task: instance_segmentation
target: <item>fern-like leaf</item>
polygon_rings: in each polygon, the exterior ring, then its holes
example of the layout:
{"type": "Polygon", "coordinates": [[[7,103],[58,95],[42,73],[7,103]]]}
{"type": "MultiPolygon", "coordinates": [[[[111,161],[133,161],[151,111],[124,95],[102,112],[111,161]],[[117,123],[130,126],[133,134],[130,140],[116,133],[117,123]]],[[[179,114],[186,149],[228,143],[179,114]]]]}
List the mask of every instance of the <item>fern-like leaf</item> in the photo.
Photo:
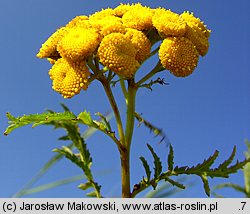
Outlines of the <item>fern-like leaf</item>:
{"type": "Polygon", "coordinates": [[[103,123],[104,127],[104,129],[105,129],[110,132],[112,132],[111,126],[109,122],[105,116],[99,112],[97,112],[96,115],[100,117],[102,120],[100,123],[103,123]]]}
{"type": "Polygon", "coordinates": [[[212,165],[217,158],[219,154],[220,153],[216,150],[212,156],[210,156],[206,161],[206,159],[201,163],[191,168],[190,170],[193,170],[191,169],[198,171],[208,170],[212,165]]]}
{"type": "Polygon", "coordinates": [[[102,119],[99,121],[93,120],[89,112],[85,111],[83,112],[81,112],[77,117],[77,121],[86,125],[90,127],[92,127],[99,130],[103,132],[113,139],[114,141],[118,142],[118,141],[115,136],[114,132],[111,130],[111,126],[109,122],[110,118],[110,115],[109,115],[106,117],[100,113],[96,113],[96,115],[100,117],[102,119]]]}
{"type": "Polygon", "coordinates": [[[170,145],[170,151],[168,157],[168,171],[162,173],[162,169],[161,162],[159,158],[155,153],[152,147],[149,144],[148,147],[154,158],[155,172],[154,178],[149,182],[145,183],[144,180],[141,181],[139,187],[132,192],[133,197],[141,191],[151,185],[155,189],[159,181],[164,180],[180,188],[185,188],[185,186],[169,178],[172,176],[185,175],[196,175],[200,177],[203,183],[204,189],[206,194],[210,197],[210,188],[208,178],[221,177],[228,178],[230,174],[236,173],[240,169],[241,169],[249,163],[250,163],[250,158],[246,158],[246,159],[242,161],[238,161],[233,165],[229,166],[233,160],[237,149],[234,148],[229,158],[222,163],[216,168],[211,167],[220,153],[217,151],[207,159],[206,158],[203,162],[191,167],[185,166],[174,166],[174,152],[172,147],[170,145]]]}
{"type": "Polygon", "coordinates": [[[87,178],[92,178],[92,175],[90,169],[83,161],[79,159],[79,157],[72,152],[72,150],[65,146],[63,146],[62,149],[59,149],[57,148],[52,151],[57,152],[63,155],[68,159],[71,161],[83,170],[87,178]]]}
{"type": "Polygon", "coordinates": [[[27,125],[33,124],[32,127],[35,127],[39,125],[50,125],[57,122],[63,122],[67,121],[74,122],[72,121],[77,118],[76,117],[72,112],[69,112],[53,113],[46,112],[41,114],[36,114],[24,115],[20,117],[15,117],[9,113],[6,114],[7,118],[8,116],[9,121],[8,123],[10,124],[7,128],[4,133],[4,135],[8,135],[9,134],[14,130],[20,127],[27,125]]]}
{"type": "Polygon", "coordinates": [[[173,170],[174,162],[174,153],[172,145],[170,144],[169,152],[168,157],[168,170],[171,171],[173,170]]]}
{"type": "Polygon", "coordinates": [[[83,184],[81,184],[77,187],[82,190],[86,190],[90,188],[91,186],[92,188],[92,183],[91,182],[87,182],[83,184]]]}
{"type": "Polygon", "coordinates": [[[86,196],[94,198],[98,197],[97,196],[97,195],[95,191],[94,191],[87,193],[86,196]]]}
{"type": "Polygon", "coordinates": [[[141,156],[140,159],[142,161],[147,177],[147,182],[149,182],[151,178],[151,171],[148,163],[145,158],[141,156]]]}
{"type": "Polygon", "coordinates": [[[154,179],[157,179],[158,178],[162,171],[162,164],[160,159],[156,153],[154,151],[152,147],[148,144],[147,145],[147,146],[149,149],[154,159],[154,179]]]}
{"type": "Polygon", "coordinates": [[[90,113],[85,110],[85,111],[80,113],[77,118],[77,119],[81,120],[81,122],[88,126],[93,127],[97,126],[97,124],[95,124],[95,123],[92,119],[90,113]]]}
{"type": "Polygon", "coordinates": [[[143,124],[151,131],[149,132],[153,132],[155,136],[161,136],[161,138],[160,142],[164,141],[166,139],[166,135],[163,131],[162,129],[158,128],[148,121],[144,119],[141,115],[136,112],[134,114],[136,119],[137,119],[140,124],[143,124]]]}
{"type": "Polygon", "coordinates": [[[232,162],[235,156],[236,152],[236,146],[234,146],[233,150],[229,158],[222,163],[223,164],[220,164],[218,168],[222,169],[226,169],[232,162]]]}
{"type": "Polygon", "coordinates": [[[201,176],[200,174],[201,181],[202,179],[204,189],[206,194],[208,195],[206,196],[210,196],[210,188],[207,176],[203,174],[201,176]]]}
{"type": "Polygon", "coordinates": [[[168,182],[174,186],[175,186],[181,189],[185,189],[185,186],[182,184],[176,181],[169,178],[170,177],[165,177],[165,181],[168,182]]]}

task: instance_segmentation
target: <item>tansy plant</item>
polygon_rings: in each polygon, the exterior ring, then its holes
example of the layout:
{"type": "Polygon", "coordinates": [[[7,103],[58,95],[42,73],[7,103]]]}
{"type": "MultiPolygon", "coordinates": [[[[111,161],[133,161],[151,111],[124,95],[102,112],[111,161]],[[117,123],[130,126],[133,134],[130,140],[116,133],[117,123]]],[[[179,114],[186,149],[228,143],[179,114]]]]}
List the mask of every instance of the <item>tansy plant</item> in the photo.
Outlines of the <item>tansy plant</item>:
{"type": "Polygon", "coordinates": [[[191,167],[185,166],[179,166],[174,163],[174,153],[173,148],[170,144],[167,164],[163,164],[151,145],[147,145],[154,161],[152,168],[144,157],[139,157],[145,170],[145,176],[131,187],[130,176],[130,150],[132,141],[135,119],[142,123],[157,135],[163,135],[163,132],[144,119],[135,111],[136,101],[136,95],[139,89],[151,88],[156,84],[165,84],[163,77],[153,78],[158,74],[169,70],[175,77],[186,77],[192,74],[196,67],[200,56],[205,56],[208,50],[210,31],[202,21],[189,12],[184,12],[180,15],[164,8],[150,8],[139,4],[122,4],[113,9],[107,8],[88,16],[83,15],[75,17],[67,24],[56,30],[45,42],[36,57],[47,58],[52,65],[49,73],[53,89],[65,98],[70,98],[78,94],[83,90],[87,90],[93,81],[99,81],[106,94],[114,114],[117,127],[113,128],[104,114],[96,113],[100,120],[93,120],[89,112],[85,111],[76,116],[64,106],[64,112],[58,113],[51,111],[41,114],[25,115],[17,118],[8,113],[9,125],[6,130],[5,136],[18,127],[30,124],[34,126],[43,125],[51,125],[57,128],[64,128],[67,134],[60,139],[65,140],[71,140],[77,152],[71,147],[64,146],[54,150],[70,160],[81,169],[86,177],[87,182],[79,185],[80,190],[93,189],[87,196],[103,197],[100,186],[96,181],[91,170],[92,159],[86,143],[80,132],[79,126],[83,124],[101,131],[113,141],[117,147],[120,154],[121,168],[122,197],[134,197],[139,193],[151,186],[155,189],[158,183],[162,180],[184,190],[185,186],[172,178],[179,175],[196,175],[200,177],[204,185],[205,192],[209,197],[210,193],[208,177],[226,177],[242,168],[250,159],[246,159],[231,165],[235,155],[235,148],[228,159],[214,169],[212,165],[220,153],[216,150],[213,155],[201,163],[191,167]],[[121,118],[120,109],[113,94],[117,87],[121,87],[122,95],[126,102],[126,118],[121,118]],[[158,53],[159,59],[151,71],[144,70],[138,78],[139,69],[144,62],[148,60],[158,53]],[[162,168],[166,165],[167,169],[162,168]]]}

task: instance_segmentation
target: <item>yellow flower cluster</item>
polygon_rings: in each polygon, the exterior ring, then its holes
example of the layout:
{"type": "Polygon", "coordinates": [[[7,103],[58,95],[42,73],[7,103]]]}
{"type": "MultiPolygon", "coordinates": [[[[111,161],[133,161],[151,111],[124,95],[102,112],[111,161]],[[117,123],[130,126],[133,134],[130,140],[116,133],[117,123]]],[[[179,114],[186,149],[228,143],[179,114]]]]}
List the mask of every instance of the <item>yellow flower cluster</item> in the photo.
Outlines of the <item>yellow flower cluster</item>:
{"type": "MultiPolygon", "coordinates": [[[[47,58],[52,64],[49,74],[53,82],[53,89],[62,94],[63,97],[69,98],[79,93],[81,89],[86,90],[89,84],[89,78],[91,74],[87,63],[95,57],[104,66],[124,78],[132,78],[142,63],[150,56],[151,46],[158,40],[162,40],[159,51],[159,58],[163,66],[176,76],[180,77],[184,77],[192,73],[197,66],[199,55],[203,56],[207,53],[209,45],[208,39],[210,35],[210,31],[206,27],[198,18],[194,17],[192,13],[186,12],[180,15],[168,10],[161,8],[152,9],[139,3],[135,4],[121,4],[114,9],[110,8],[104,9],[88,16],[83,15],[77,16],[64,26],[60,28],[47,39],[40,49],[36,57],[43,58],[47,58]]],[[[99,72],[96,69],[94,73],[99,72]]]]}
{"type": "Polygon", "coordinates": [[[80,61],[84,60],[85,59],[93,53],[99,44],[99,35],[95,30],[91,29],[85,29],[78,27],[74,27],[76,28],[73,28],[62,38],[57,46],[57,50],[61,56],[71,62],[80,61]]]}
{"type": "Polygon", "coordinates": [[[198,63],[199,55],[205,56],[207,52],[209,47],[209,43],[208,39],[210,35],[210,30],[207,29],[203,22],[198,18],[194,17],[192,13],[185,12],[179,15],[169,10],[163,8],[154,9],[155,11],[153,18],[153,25],[158,31],[163,41],[160,47],[159,52],[159,57],[163,66],[167,69],[173,74],[178,77],[185,77],[189,75],[193,72],[196,67],[198,63]]]}
{"type": "Polygon", "coordinates": [[[87,88],[87,79],[89,75],[90,74],[86,65],[82,62],[68,63],[70,62],[63,58],[59,58],[55,63],[52,68],[49,72],[50,77],[53,81],[53,85],[52,88],[56,91],[60,93],[61,93],[64,98],[70,98],[79,93],[81,89],[86,90],[87,88]]]}
{"type": "Polygon", "coordinates": [[[187,76],[191,74],[195,68],[197,64],[199,55],[197,50],[194,44],[188,39],[184,37],[169,37],[165,39],[164,39],[159,50],[159,57],[163,66],[172,72],[175,76],[179,77],[183,77],[187,76]]]}
{"type": "Polygon", "coordinates": [[[104,37],[98,49],[98,53],[100,60],[100,62],[107,66],[113,71],[122,76],[130,78],[132,76],[139,66],[139,64],[136,58],[137,51],[134,46],[130,39],[123,34],[119,33],[112,33],[104,37]]]}

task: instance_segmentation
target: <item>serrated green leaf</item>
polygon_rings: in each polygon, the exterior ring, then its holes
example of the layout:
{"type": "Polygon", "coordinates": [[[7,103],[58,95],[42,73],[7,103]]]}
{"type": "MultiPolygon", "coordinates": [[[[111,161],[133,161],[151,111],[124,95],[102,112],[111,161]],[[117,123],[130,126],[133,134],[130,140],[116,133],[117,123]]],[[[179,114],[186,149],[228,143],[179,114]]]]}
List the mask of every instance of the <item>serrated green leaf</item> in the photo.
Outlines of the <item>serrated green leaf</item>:
{"type": "MultiPolygon", "coordinates": [[[[239,169],[241,169],[249,163],[250,163],[250,158],[246,159],[242,161],[237,161],[234,165],[225,167],[232,161],[235,148],[234,149],[231,156],[228,159],[218,166],[220,166],[221,167],[213,168],[211,167],[215,160],[218,156],[218,151],[215,151],[213,155],[203,162],[191,167],[185,166],[175,166],[173,170],[168,170],[167,172],[161,173],[157,180],[155,179],[150,183],[154,188],[156,187],[158,182],[163,179],[168,180],[170,176],[189,175],[196,175],[200,177],[203,183],[204,187],[204,189],[207,195],[210,196],[210,189],[208,179],[209,176],[210,178],[219,177],[228,178],[230,174],[236,173],[239,169]]],[[[148,187],[149,185],[142,180],[140,183],[140,188],[132,191],[132,197],[134,197],[140,192],[144,189],[148,187]]],[[[154,161],[155,166],[159,158],[155,153],[150,145],[148,145],[149,148],[151,152],[154,157],[155,163],[154,161]]],[[[250,194],[246,192],[247,197],[250,197],[250,194]]],[[[155,172],[155,174],[159,174],[159,172],[155,172]]],[[[168,182],[173,182],[172,179],[168,182]]]]}
{"type": "Polygon", "coordinates": [[[52,151],[57,152],[64,155],[66,158],[70,160],[75,164],[82,169],[88,179],[91,180],[93,179],[92,174],[90,168],[91,162],[85,162],[79,158],[74,154],[73,153],[68,147],[62,147],[62,149],[55,149],[52,151]]]}
{"type": "MultiPolygon", "coordinates": [[[[71,140],[74,142],[68,146],[71,148],[76,144],[81,145],[84,138],[87,138],[93,134],[97,129],[91,127],[85,132],[84,132],[82,136],[80,135],[79,128],[77,124],[78,120],[76,120],[76,116],[64,105],[62,105],[66,112],[58,113],[48,109],[45,113],[40,114],[24,115],[21,117],[15,117],[8,113],[7,116],[10,121],[9,122],[10,126],[6,130],[5,134],[8,134],[15,129],[28,124],[33,124],[33,126],[42,125],[51,125],[57,128],[65,128],[68,134],[58,139],[62,140],[71,140]]],[[[65,155],[65,153],[57,153],[52,159],[48,161],[40,171],[18,192],[16,193],[14,197],[18,197],[24,192],[31,189],[30,187],[47,172],[47,170],[65,155]]],[[[88,158],[83,159],[84,160],[89,159],[88,164],[80,167],[84,169],[84,172],[89,178],[93,180],[90,168],[92,161],[91,157],[84,156],[88,158]]],[[[108,115],[106,120],[110,120],[111,116],[112,115],[108,115]]]]}
{"type": "Polygon", "coordinates": [[[153,188],[155,190],[158,184],[159,183],[154,181],[154,179],[151,183],[151,185],[153,188]]]}
{"type": "Polygon", "coordinates": [[[52,151],[58,152],[62,154],[68,159],[74,163],[76,165],[82,169],[85,174],[85,175],[90,181],[92,178],[92,174],[89,167],[89,163],[85,163],[81,160],[74,154],[73,154],[71,150],[68,150],[68,148],[63,147],[63,149],[56,149],[52,151]]]}
{"type": "Polygon", "coordinates": [[[209,169],[217,158],[219,154],[220,153],[216,150],[213,155],[208,158],[207,160],[205,159],[202,163],[197,165],[193,167],[195,170],[200,170],[200,171],[204,170],[209,169]]]}
{"type": "Polygon", "coordinates": [[[170,144],[169,152],[168,157],[168,170],[171,171],[173,170],[174,162],[174,153],[172,145],[170,144]]]}
{"type": "Polygon", "coordinates": [[[86,190],[90,188],[91,186],[92,188],[92,183],[88,182],[87,182],[83,184],[81,184],[77,187],[82,190],[86,190]]]}
{"type": "Polygon", "coordinates": [[[66,136],[63,136],[57,139],[60,140],[65,141],[70,140],[69,136],[68,135],[64,135],[66,136]]]}
{"type": "Polygon", "coordinates": [[[13,115],[12,116],[10,112],[7,112],[6,114],[7,118],[11,121],[15,121],[16,119],[13,115]]]}
{"type": "Polygon", "coordinates": [[[110,123],[108,122],[110,119],[110,115],[109,115],[106,117],[103,115],[99,113],[96,114],[102,119],[99,121],[93,120],[89,112],[84,111],[79,114],[77,118],[80,122],[90,127],[96,128],[97,129],[101,131],[110,136],[112,135],[111,132],[112,134],[110,123]]]}
{"type": "Polygon", "coordinates": [[[147,127],[150,131],[151,132],[153,132],[155,136],[160,136],[162,137],[160,141],[161,142],[166,139],[166,134],[161,130],[163,129],[160,129],[155,126],[151,123],[143,118],[141,115],[136,112],[134,114],[136,119],[138,120],[140,124],[144,124],[146,128],[147,127]]]}
{"type": "Polygon", "coordinates": [[[48,124],[52,124],[55,122],[73,122],[76,118],[74,114],[70,112],[54,113],[50,113],[46,112],[41,114],[36,114],[24,115],[20,117],[16,117],[12,116],[10,113],[7,113],[7,116],[9,120],[9,125],[4,133],[6,135],[10,134],[15,129],[26,125],[33,124],[32,128],[33,127],[35,127],[39,125],[48,124]]]}
{"type": "Polygon", "coordinates": [[[154,179],[157,179],[161,173],[162,171],[162,164],[160,159],[154,151],[152,147],[148,144],[147,145],[154,159],[154,179]]]}
{"type": "Polygon", "coordinates": [[[63,155],[68,159],[78,166],[83,169],[84,167],[85,169],[84,163],[71,151],[68,147],[64,146],[63,145],[62,149],[57,148],[52,151],[55,152],[59,153],[63,155]]]}
{"type": "MultiPolygon", "coordinates": [[[[250,159],[246,159],[242,161],[238,161],[233,165],[229,167],[224,167],[226,165],[227,165],[229,161],[227,160],[223,162],[220,166],[223,166],[221,169],[221,167],[215,168],[210,168],[212,164],[217,157],[218,155],[216,151],[208,160],[206,160],[202,163],[192,167],[186,167],[188,166],[180,167],[175,167],[173,171],[174,171],[175,175],[186,174],[192,174],[200,176],[203,182],[205,191],[207,195],[210,195],[210,189],[208,185],[208,182],[207,177],[212,177],[210,178],[217,177],[221,177],[228,178],[230,174],[231,174],[235,173],[249,162],[250,162],[250,159]]],[[[231,155],[229,159],[231,159],[231,155]]],[[[232,155],[234,152],[233,150],[232,155]]]]}
{"type": "Polygon", "coordinates": [[[50,109],[46,109],[46,112],[50,113],[54,113],[56,112],[50,109]]]}
{"type": "Polygon", "coordinates": [[[181,189],[185,189],[185,186],[182,184],[176,181],[169,178],[170,177],[165,177],[165,181],[166,181],[170,183],[174,186],[176,186],[181,189]]]}
{"type": "Polygon", "coordinates": [[[80,113],[77,117],[77,119],[81,120],[83,124],[84,123],[86,125],[90,126],[94,126],[96,125],[92,119],[90,113],[85,110],[85,111],[80,113]]]}
{"type": "Polygon", "coordinates": [[[200,177],[203,183],[204,189],[208,197],[209,196],[210,198],[210,189],[207,177],[206,175],[200,175],[200,177]]]}
{"type": "Polygon", "coordinates": [[[109,122],[106,117],[99,112],[97,112],[96,115],[100,117],[102,119],[104,127],[104,129],[110,132],[112,131],[111,126],[109,122]]]}
{"type": "Polygon", "coordinates": [[[142,161],[147,177],[147,182],[149,182],[151,178],[151,173],[149,165],[145,158],[142,156],[141,155],[140,160],[142,161]]]}
{"type": "Polygon", "coordinates": [[[243,168],[246,164],[250,162],[250,158],[248,159],[246,159],[242,161],[241,162],[237,160],[236,164],[235,164],[232,166],[228,168],[227,169],[228,174],[232,174],[237,172],[239,169],[243,169],[243,168]]]}
{"type": "Polygon", "coordinates": [[[82,157],[82,159],[85,164],[89,164],[91,161],[90,153],[89,152],[85,143],[84,138],[82,138],[79,132],[78,127],[72,124],[65,124],[64,127],[66,128],[68,135],[69,139],[74,143],[75,147],[79,150],[82,157]]]}
{"type": "Polygon", "coordinates": [[[234,146],[233,150],[229,158],[222,163],[223,164],[220,164],[218,168],[223,169],[227,168],[232,162],[235,156],[236,152],[236,146],[234,146]]]}
{"type": "Polygon", "coordinates": [[[86,196],[91,197],[97,197],[97,194],[94,190],[93,192],[87,193],[86,196]]]}
{"type": "Polygon", "coordinates": [[[70,110],[65,104],[61,103],[60,104],[64,110],[66,112],[70,112],[70,110]]]}
{"type": "Polygon", "coordinates": [[[92,163],[92,160],[91,155],[88,149],[87,150],[87,146],[85,142],[83,141],[81,141],[81,148],[80,152],[81,150],[81,155],[82,159],[87,166],[90,167],[92,163]]]}
{"type": "Polygon", "coordinates": [[[174,171],[179,174],[181,174],[191,169],[187,166],[181,166],[183,167],[176,166],[173,171],[174,171]]]}

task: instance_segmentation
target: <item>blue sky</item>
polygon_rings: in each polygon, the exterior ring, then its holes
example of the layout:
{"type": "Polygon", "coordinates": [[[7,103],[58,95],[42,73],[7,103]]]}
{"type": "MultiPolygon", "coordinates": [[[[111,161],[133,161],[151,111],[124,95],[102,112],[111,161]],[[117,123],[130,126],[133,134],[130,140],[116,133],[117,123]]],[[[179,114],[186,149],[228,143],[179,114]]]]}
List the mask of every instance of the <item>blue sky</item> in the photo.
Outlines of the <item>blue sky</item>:
{"type": "MultiPolygon", "coordinates": [[[[169,84],[165,86],[155,86],[152,92],[146,89],[139,91],[137,99],[137,111],[143,114],[145,118],[164,130],[175,149],[175,162],[179,165],[190,165],[198,163],[213,153],[216,149],[221,152],[218,161],[222,161],[230,155],[234,145],[238,146],[236,157],[242,161],[245,148],[244,139],[250,139],[250,113],[249,106],[250,102],[249,48],[249,32],[248,1],[218,1],[214,0],[200,1],[191,0],[157,1],[139,1],[144,5],[155,7],[162,6],[178,13],[188,10],[194,12],[195,16],[200,17],[212,31],[210,39],[210,48],[207,55],[199,60],[198,67],[192,75],[184,79],[173,77],[167,70],[161,74],[169,84]]],[[[107,100],[98,82],[92,84],[87,92],[83,92],[71,99],[66,100],[51,89],[51,82],[47,72],[50,68],[50,64],[45,60],[37,59],[36,55],[42,43],[59,27],[65,24],[77,15],[88,15],[103,8],[117,6],[121,1],[76,0],[72,1],[50,0],[35,1],[29,0],[24,1],[4,0],[0,2],[0,17],[1,23],[0,46],[1,73],[0,84],[1,101],[0,110],[0,132],[3,133],[7,125],[5,113],[9,111],[15,116],[31,113],[40,113],[48,109],[61,111],[60,103],[64,103],[76,114],[86,109],[94,113],[99,111],[104,113],[110,110],[107,100]]],[[[52,149],[64,145],[56,139],[62,135],[62,131],[55,131],[48,127],[38,127],[34,129],[23,127],[6,137],[0,135],[0,170],[1,174],[0,191],[0,197],[9,197],[20,189],[43,165],[53,154],[52,149]]],[[[103,187],[103,195],[110,197],[120,197],[120,167],[119,156],[115,147],[103,134],[96,133],[87,142],[93,156],[93,169],[97,180],[103,187]]],[[[150,158],[145,144],[149,142],[166,162],[167,147],[165,143],[160,144],[145,128],[136,126],[131,155],[131,174],[132,184],[138,182],[144,174],[139,158],[142,154],[150,158]]],[[[82,173],[66,159],[59,163],[39,181],[36,185],[44,184],[82,173]]],[[[83,197],[84,193],[76,188],[79,182],[74,183],[36,194],[29,197],[83,197]]],[[[201,181],[191,176],[184,183],[194,183],[192,187],[175,195],[175,197],[205,197],[201,181]]],[[[222,182],[229,181],[243,185],[243,177],[240,173],[231,176],[229,180],[219,179],[209,180],[212,186],[222,182]]],[[[124,115],[124,104],[119,89],[114,90],[124,115]]],[[[219,192],[229,197],[240,197],[243,195],[227,190],[219,192]]],[[[156,62],[152,59],[143,69],[149,69],[156,62]]],[[[123,3],[130,3],[135,1],[123,1],[123,3]]]]}

